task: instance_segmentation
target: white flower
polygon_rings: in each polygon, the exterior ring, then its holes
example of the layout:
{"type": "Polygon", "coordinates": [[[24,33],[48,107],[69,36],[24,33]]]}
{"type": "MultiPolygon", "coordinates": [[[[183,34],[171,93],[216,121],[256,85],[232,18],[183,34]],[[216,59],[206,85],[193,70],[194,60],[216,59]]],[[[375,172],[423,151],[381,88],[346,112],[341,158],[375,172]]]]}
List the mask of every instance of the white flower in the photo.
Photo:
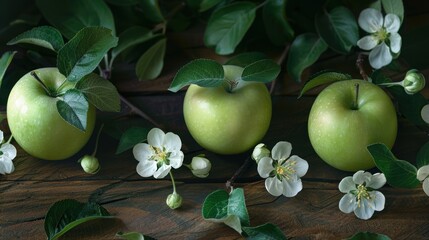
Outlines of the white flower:
{"type": "Polygon", "coordinates": [[[0,131],[0,174],[9,174],[13,172],[15,168],[14,169],[14,165],[12,161],[16,156],[17,155],[17,151],[15,147],[11,144],[7,142],[8,143],[3,143],[3,137],[4,139],[3,133],[4,132],[0,131]]]}
{"type": "Polygon", "coordinates": [[[372,217],[375,211],[381,211],[384,209],[385,199],[384,195],[380,192],[374,190],[380,188],[385,185],[386,181],[385,175],[382,173],[377,173],[373,175],[368,172],[361,171],[355,173],[353,177],[349,176],[344,178],[339,184],[339,190],[346,194],[341,199],[339,203],[339,209],[345,213],[349,213],[354,212],[358,218],[366,220],[372,217]]]}
{"type": "Polygon", "coordinates": [[[211,163],[208,159],[204,157],[196,156],[197,157],[193,157],[191,163],[189,167],[192,172],[195,176],[200,178],[204,178],[208,176],[211,169],[211,163]]]}
{"type": "Polygon", "coordinates": [[[398,54],[401,48],[401,37],[398,33],[401,23],[399,18],[397,15],[389,13],[384,18],[381,12],[372,8],[367,8],[361,12],[358,21],[359,25],[362,29],[371,34],[358,40],[357,45],[364,50],[370,50],[369,59],[370,64],[373,68],[378,69],[389,64],[392,60],[392,52],[398,54]]]}
{"type": "Polygon", "coordinates": [[[169,132],[165,134],[163,131],[157,128],[154,128],[149,131],[147,138],[147,143],[140,143],[134,146],[133,151],[134,156],[139,162],[136,168],[138,174],[143,177],[149,177],[153,175],[157,179],[165,177],[170,171],[172,167],[176,169],[182,166],[184,155],[182,151],[180,150],[182,145],[180,137],[173,133],[169,132]]]}
{"type": "Polygon", "coordinates": [[[429,197],[429,165],[426,165],[418,169],[417,174],[417,178],[418,180],[423,182],[423,189],[427,196],[428,195],[429,197]]]}
{"type": "Polygon", "coordinates": [[[255,160],[257,164],[263,157],[269,157],[270,153],[270,151],[266,146],[265,144],[261,143],[259,143],[254,149],[251,156],[253,160],[255,160]]]}
{"type": "Polygon", "coordinates": [[[289,157],[293,146],[288,142],[282,142],[277,143],[273,148],[271,153],[271,157],[263,157],[259,162],[257,168],[258,172],[261,177],[266,178],[265,182],[265,186],[270,195],[277,196],[283,195],[287,197],[292,197],[302,190],[302,183],[300,178],[305,175],[308,170],[309,165],[306,161],[295,155],[289,157]]]}

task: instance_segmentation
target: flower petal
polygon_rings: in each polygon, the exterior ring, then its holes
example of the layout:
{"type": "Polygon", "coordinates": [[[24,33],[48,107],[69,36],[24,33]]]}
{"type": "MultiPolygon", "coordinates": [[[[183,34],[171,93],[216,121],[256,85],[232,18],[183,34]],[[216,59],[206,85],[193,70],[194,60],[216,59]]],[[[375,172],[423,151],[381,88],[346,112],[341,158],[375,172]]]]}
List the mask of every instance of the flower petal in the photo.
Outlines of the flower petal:
{"type": "Polygon", "coordinates": [[[371,35],[369,35],[364,37],[359,40],[358,40],[357,44],[359,47],[360,48],[364,50],[370,50],[377,46],[378,44],[378,40],[375,36],[371,35]]]}
{"type": "Polygon", "coordinates": [[[425,165],[418,169],[417,174],[417,178],[419,181],[423,181],[425,179],[429,177],[429,165],[425,165]]]}
{"type": "Polygon", "coordinates": [[[398,53],[400,51],[402,42],[401,36],[397,33],[392,33],[389,38],[390,44],[390,48],[393,53],[398,53]]]}
{"type": "Polygon", "coordinates": [[[15,147],[11,144],[7,143],[1,145],[0,150],[3,154],[3,155],[8,157],[11,161],[12,160],[16,157],[17,153],[17,151],[15,147]]]}
{"type": "Polygon", "coordinates": [[[429,124],[429,104],[428,104],[424,106],[421,111],[421,116],[424,121],[429,124]]]}
{"type": "Polygon", "coordinates": [[[0,145],[3,141],[4,137],[3,131],[0,130],[0,145]]]}
{"type": "Polygon", "coordinates": [[[401,24],[400,19],[397,15],[390,13],[386,15],[384,19],[384,26],[388,32],[392,34],[393,33],[397,33],[399,29],[401,24]]]}
{"type": "Polygon", "coordinates": [[[356,185],[354,181],[353,182],[353,177],[349,176],[344,178],[343,178],[339,184],[339,188],[340,192],[345,193],[350,193],[350,191],[356,190],[356,185]]]}
{"type": "Polygon", "coordinates": [[[308,162],[305,160],[296,155],[292,155],[286,162],[286,163],[291,162],[295,162],[294,169],[295,170],[298,177],[302,177],[303,176],[307,173],[309,166],[308,162]]]}
{"type": "Polygon", "coordinates": [[[371,204],[369,204],[367,199],[366,198],[362,198],[360,202],[354,210],[355,215],[359,218],[365,220],[370,219],[374,213],[374,208],[371,207],[371,204]]]}
{"type": "Polygon", "coordinates": [[[280,196],[283,192],[283,186],[281,181],[276,177],[271,177],[273,178],[267,178],[265,181],[265,186],[267,190],[271,195],[276,196],[280,196]]]}
{"type": "Polygon", "coordinates": [[[378,189],[382,187],[386,184],[386,178],[384,174],[382,173],[377,173],[373,175],[372,175],[366,185],[367,188],[378,189]]]}
{"type": "Polygon", "coordinates": [[[153,173],[154,178],[159,179],[163,178],[170,172],[171,168],[171,166],[169,165],[163,164],[159,169],[158,167],[158,171],[157,169],[154,174],[153,173]]]}
{"type": "Polygon", "coordinates": [[[383,25],[383,16],[381,12],[375,9],[371,8],[367,8],[361,12],[358,19],[358,23],[361,28],[365,31],[369,33],[374,33],[381,29],[383,25]]]}
{"type": "Polygon", "coordinates": [[[422,185],[424,192],[427,193],[425,194],[429,196],[429,178],[426,178],[423,182],[423,187],[422,185]]]}
{"type": "Polygon", "coordinates": [[[151,177],[155,172],[157,168],[157,165],[155,161],[150,161],[142,160],[144,161],[140,161],[136,168],[137,173],[141,176],[144,177],[151,177]]]}
{"type": "Polygon", "coordinates": [[[302,182],[301,179],[297,178],[292,180],[288,180],[284,179],[282,182],[283,186],[283,195],[287,197],[293,197],[297,195],[303,188],[302,182]]]}
{"type": "Polygon", "coordinates": [[[259,175],[263,178],[267,178],[274,169],[273,164],[272,166],[273,160],[269,157],[263,157],[259,162],[257,166],[257,168],[259,175]]]}
{"type": "Polygon", "coordinates": [[[136,160],[141,161],[146,161],[148,160],[155,154],[151,146],[145,143],[138,143],[140,144],[136,144],[133,148],[133,154],[136,160]]]}
{"type": "Polygon", "coordinates": [[[183,163],[184,157],[184,155],[182,151],[174,151],[176,152],[171,152],[169,157],[170,165],[174,168],[176,169],[181,167],[183,163]]]}
{"type": "Polygon", "coordinates": [[[356,206],[356,198],[353,194],[349,193],[347,194],[345,194],[341,199],[339,203],[339,209],[344,213],[349,213],[353,212],[356,206]]]}
{"type": "Polygon", "coordinates": [[[372,203],[372,207],[373,207],[375,211],[382,211],[384,209],[385,203],[385,197],[381,192],[377,191],[373,191],[369,193],[372,203]]]}
{"type": "Polygon", "coordinates": [[[152,128],[149,132],[147,138],[148,144],[150,145],[158,148],[162,148],[164,142],[165,134],[161,129],[157,128],[152,128]]]}
{"type": "Polygon", "coordinates": [[[379,69],[384,66],[388,65],[392,60],[392,55],[391,55],[389,47],[383,42],[372,50],[369,55],[369,61],[371,66],[375,69],[379,69]]]}
{"type": "Polygon", "coordinates": [[[169,132],[165,135],[163,145],[168,152],[173,151],[177,151],[181,149],[182,145],[182,144],[181,140],[179,136],[171,132],[169,132]]]}
{"type": "Polygon", "coordinates": [[[290,155],[292,150],[292,146],[291,143],[284,141],[280,141],[273,147],[272,152],[272,156],[273,160],[283,160],[287,159],[290,155]]]}
{"type": "Polygon", "coordinates": [[[362,184],[366,182],[369,182],[369,180],[371,177],[372,176],[371,173],[360,170],[361,171],[357,171],[353,176],[353,180],[355,184],[362,184]]]}
{"type": "Polygon", "coordinates": [[[6,156],[0,156],[0,174],[8,174],[12,173],[15,169],[14,165],[11,159],[6,156]]]}

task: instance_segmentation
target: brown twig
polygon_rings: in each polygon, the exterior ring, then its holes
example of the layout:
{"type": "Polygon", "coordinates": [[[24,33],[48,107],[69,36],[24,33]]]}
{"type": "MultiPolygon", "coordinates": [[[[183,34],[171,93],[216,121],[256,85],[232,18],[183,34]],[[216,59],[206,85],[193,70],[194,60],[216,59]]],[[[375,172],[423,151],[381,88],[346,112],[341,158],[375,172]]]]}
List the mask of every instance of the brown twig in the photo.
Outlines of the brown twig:
{"type": "MultiPolygon", "coordinates": [[[[290,46],[290,44],[287,44],[285,48],[278,60],[275,62],[279,65],[281,65],[285,59],[288,53],[290,46]]],[[[272,95],[275,89],[277,78],[273,80],[270,87],[270,94],[272,95]]]]}
{"type": "Polygon", "coordinates": [[[359,53],[356,61],[356,66],[359,70],[359,72],[362,77],[365,81],[368,81],[368,76],[364,68],[364,55],[363,53],[359,53]]]}
{"type": "Polygon", "coordinates": [[[228,181],[227,179],[226,185],[225,183],[227,189],[231,189],[232,191],[233,185],[237,177],[239,177],[249,164],[251,160],[251,159],[250,155],[240,167],[228,181]]]}

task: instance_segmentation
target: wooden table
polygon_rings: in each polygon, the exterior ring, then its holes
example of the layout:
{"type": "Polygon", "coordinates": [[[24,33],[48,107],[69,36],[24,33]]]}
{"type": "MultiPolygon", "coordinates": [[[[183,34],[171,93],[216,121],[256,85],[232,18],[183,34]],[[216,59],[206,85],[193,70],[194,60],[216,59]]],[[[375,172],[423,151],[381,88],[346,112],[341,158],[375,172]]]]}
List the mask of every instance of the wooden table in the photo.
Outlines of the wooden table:
{"type": "MultiPolygon", "coordinates": [[[[117,218],[109,220],[97,220],[79,227],[66,235],[63,239],[115,239],[114,234],[119,231],[137,231],[158,239],[237,239],[242,238],[235,231],[221,224],[204,221],[201,215],[201,206],[206,196],[215,190],[225,188],[225,183],[243,163],[249,153],[232,156],[215,155],[200,148],[191,138],[185,127],[181,111],[183,94],[159,93],[155,95],[132,97],[128,99],[143,109],[157,121],[180,135],[186,147],[185,154],[185,164],[194,156],[204,152],[212,162],[213,167],[209,177],[205,179],[196,178],[184,167],[176,171],[177,189],[184,199],[182,209],[170,210],[165,203],[166,196],[173,191],[168,178],[161,180],[140,177],[135,170],[137,163],[130,151],[115,156],[117,141],[103,132],[97,156],[101,162],[102,167],[99,173],[95,175],[85,174],[77,162],[77,157],[63,161],[45,161],[36,159],[28,155],[18,147],[18,155],[14,162],[17,169],[12,175],[0,176],[0,239],[46,239],[43,226],[45,213],[54,202],[68,198],[84,201],[92,200],[98,202],[117,218]]],[[[247,206],[252,226],[270,222],[278,225],[286,236],[296,239],[342,239],[361,231],[367,231],[385,234],[394,239],[429,239],[429,199],[420,188],[410,190],[398,189],[386,186],[381,189],[386,198],[385,211],[376,212],[372,219],[366,221],[357,219],[353,214],[344,214],[338,208],[338,203],[343,194],[338,189],[338,183],[343,177],[353,174],[333,169],[320,160],[310,145],[306,128],[308,113],[315,97],[305,97],[298,100],[295,96],[275,95],[273,99],[273,116],[270,128],[263,141],[271,147],[280,140],[290,141],[293,145],[293,154],[297,154],[309,162],[310,168],[303,180],[304,189],[295,198],[273,197],[265,190],[263,181],[256,172],[256,165],[253,161],[236,181],[235,186],[244,188],[247,206]]],[[[418,150],[427,140],[427,136],[417,128],[400,118],[398,136],[393,152],[399,159],[414,160],[418,150]]],[[[95,139],[92,139],[86,151],[90,152],[95,139]]]]}

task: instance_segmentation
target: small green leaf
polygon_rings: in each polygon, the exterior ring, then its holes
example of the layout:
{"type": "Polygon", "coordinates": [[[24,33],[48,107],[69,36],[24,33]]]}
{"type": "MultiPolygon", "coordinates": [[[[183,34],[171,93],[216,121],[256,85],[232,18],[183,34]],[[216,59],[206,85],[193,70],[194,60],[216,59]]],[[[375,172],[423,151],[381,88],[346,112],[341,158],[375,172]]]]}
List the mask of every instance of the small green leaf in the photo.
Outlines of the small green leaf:
{"type": "Polygon", "coordinates": [[[272,42],[277,45],[284,45],[288,42],[291,41],[294,36],[294,31],[287,21],[286,14],[286,0],[268,0],[266,4],[264,5],[263,10],[263,18],[265,26],[266,31],[271,41],[272,42]]]}
{"type": "Polygon", "coordinates": [[[213,221],[218,222],[223,222],[223,219],[227,217],[228,203],[229,194],[224,190],[218,190],[209,194],[205,199],[202,208],[202,215],[205,220],[213,221]]]}
{"type": "Polygon", "coordinates": [[[395,157],[387,146],[383,144],[373,144],[366,147],[372,156],[377,167],[385,174],[387,181],[391,186],[401,188],[414,188],[420,185],[420,183],[417,179],[417,170],[415,166],[408,162],[403,160],[399,160],[395,157]]]}
{"type": "Polygon", "coordinates": [[[322,53],[327,50],[327,44],[314,33],[306,33],[296,37],[291,46],[289,51],[289,55],[287,63],[287,70],[293,79],[298,82],[301,82],[301,75],[304,69],[315,63],[322,53]]]}
{"type": "Polygon", "coordinates": [[[76,89],[80,90],[84,94],[88,101],[101,111],[120,112],[120,99],[119,94],[115,86],[109,81],[96,74],[88,74],[81,79],[76,85],[76,89]]]}
{"type": "Polygon", "coordinates": [[[233,65],[243,67],[243,68],[250,64],[260,60],[267,59],[269,58],[264,54],[260,52],[245,52],[240,54],[239,54],[231,58],[227,61],[226,60],[225,65],[233,65]]]}
{"type": "Polygon", "coordinates": [[[58,54],[57,65],[60,72],[67,77],[67,81],[75,82],[79,81],[84,76],[92,72],[98,65],[109,49],[117,45],[118,38],[113,36],[111,30],[103,27],[87,27],[78,32],[65,46],[59,50],[58,54]]]}
{"type": "Polygon", "coordinates": [[[124,132],[120,138],[118,146],[116,150],[116,154],[119,154],[124,152],[132,148],[137,144],[142,142],[146,140],[149,129],[140,127],[131,127],[124,132]]]}
{"type": "Polygon", "coordinates": [[[62,118],[69,123],[82,131],[86,131],[87,119],[87,114],[89,105],[84,95],[79,90],[73,89],[69,89],[63,96],[63,100],[58,100],[56,105],[59,113],[62,118]]]}
{"type": "Polygon", "coordinates": [[[329,13],[324,9],[320,14],[316,15],[315,25],[318,33],[321,37],[328,45],[331,48],[339,53],[346,54],[350,52],[352,47],[356,45],[356,44],[359,39],[359,31],[357,23],[355,17],[351,11],[344,7],[339,7],[332,9],[329,13]]]}
{"type": "Polygon", "coordinates": [[[297,97],[299,98],[306,92],[315,87],[325,84],[331,83],[336,81],[349,80],[353,78],[348,74],[344,74],[344,73],[330,71],[326,72],[325,71],[316,74],[310,77],[310,79],[306,82],[301,91],[299,96],[297,97]]]}
{"type": "Polygon", "coordinates": [[[203,87],[216,87],[222,85],[224,80],[224,71],[222,65],[217,62],[213,60],[205,59],[197,59],[190,62],[179,69],[170,86],[169,91],[176,92],[185,86],[192,84],[196,84],[203,87]]]}
{"type": "Polygon", "coordinates": [[[115,48],[112,49],[112,62],[120,53],[129,48],[147,41],[155,37],[156,35],[151,30],[144,27],[136,26],[134,26],[127,29],[119,35],[119,39],[118,44],[115,48]]]}
{"type": "Polygon", "coordinates": [[[147,236],[144,235],[140,233],[136,232],[128,232],[124,233],[122,232],[118,232],[116,235],[116,237],[119,237],[120,239],[131,240],[154,240],[154,238],[147,236]]]}
{"type": "Polygon", "coordinates": [[[139,80],[150,80],[154,79],[159,76],[162,70],[164,63],[164,57],[166,49],[166,40],[164,37],[152,46],[141,56],[137,62],[136,67],[136,74],[139,80]]]}
{"type": "Polygon", "coordinates": [[[204,41],[207,47],[215,47],[216,54],[223,55],[234,53],[236,47],[240,42],[254,21],[256,8],[255,4],[248,2],[236,2],[220,8],[211,15],[204,33],[204,41]]]}
{"type": "Polygon", "coordinates": [[[2,81],[5,74],[13,58],[16,53],[14,50],[14,52],[10,51],[7,51],[1,56],[0,61],[0,89],[2,85],[2,81]]]}
{"type": "Polygon", "coordinates": [[[269,240],[285,240],[287,239],[283,232],[277,226],[270,223],[268,223],[255,227],[243,227],[243,232],[247,235],[246,239],[249,240],[262,240],[260,239],[269,240]]]}
{"type": "Polygon", "coordinates": [[[40,26],[42,27],[37,27],[23,33],[19,35],[13,39],[8,42],[7,45],[12,45],[22,43],[31,44],[43,47],[51,50],[57,52],[63,47],[64,43],[61,33],[56,29],[52,27],[48,26],[40,26]]]}
{"type": "Polygon", "coordinates": [[[155,23],[158,23],[166,21],[165,20],[158,3],[158,0],[142,0],[144,1],[140,1],[141,7],[143,10],[144,8],[144,16],[151,21],[155,23]]]}
{"type": "Polygon", "coordinates": [[[231,192],[229,197],[227,211],[227,215],[234,215],[238,217],[241,224],[241,226],[249,226],[250,222],[248,212],[246,207],[245,200],[244,192],[242,188],[236,188],[231,192]]]}
{"type": "Polygon", "coordinates": [[[383,7],[386,13],[391,13],[397,15],[400,19],[402,23],[404,16],[404,8],[402,0],[381,0],[383,7]]]}
{"type": "Polygon", "coordinates": [[[109,3],[113,5],[120,6],[131,6],[136,5],[140,2],[142,1],[140,0],[105,0],[109,3]]]}
{"type": "Polygon", "coordinates": [[[243,81],[251,81],[267,83],[276,79],[281,70],[279,65],[270,59],[263,59],[250,64],[245,67],[242,74],[242,77],[241,77],[243,81]]]}
{"type": "Polygon", "coordinates": [[[88,203],[82,203],[75,200],[69,199],[65,199],[57,202],[51,206],[46,215],[44,225],[45,230],[48,240],[53,240],[57,239],[64,234],[75,227],[81,224],[91,220],[107,218],[112,218],[106,209],[95,203],[90,202],[88,203]]]}
{"type": "Polygon", "coordinates": [[[391,239],[387,236],[382,234],[367,232],[360,232],[347,239],[348,240],[389,240],[391,239]]]}
{"type": "Polygon", "coordinates": [[[429,165],[429,142],[428,142],[422,146],[417,155],[416,161],[417,167],[418,169],[422,167],[422,166],[429,165]]]}
{"type": "Polygon", "coordinates": [[[54,0],[37,0],[36,3],[40,11],[48,22],[59,30],[66,38],[70,39],[80,30],[85,27],[101,26],[110,29],[114,35],[115,33],[115,27],[113,15],[106,3],[102,0],[92,0],[90,1],[84,0],[62,1],[54,0]]]}
{"type": "Polygon", "coordinates": [[[224,0],[201,0],[199,6],[198,10],[199,12],[203,12],[208,10],[215,6],[224,0]]]}

